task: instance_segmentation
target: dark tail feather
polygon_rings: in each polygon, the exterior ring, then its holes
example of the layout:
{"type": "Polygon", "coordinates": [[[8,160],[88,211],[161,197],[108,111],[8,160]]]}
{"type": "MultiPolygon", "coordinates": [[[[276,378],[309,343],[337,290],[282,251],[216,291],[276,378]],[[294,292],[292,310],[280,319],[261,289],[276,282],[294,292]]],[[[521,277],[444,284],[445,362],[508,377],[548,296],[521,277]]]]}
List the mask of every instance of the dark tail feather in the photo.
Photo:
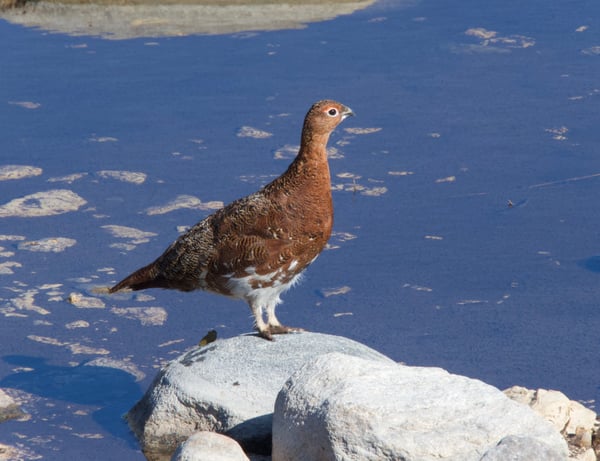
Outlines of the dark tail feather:
{"type": "Polygon", "coordinates": [[[123,289],[128,288],[135,291],[150,288],[166,288],[167,284],[163,277],[160,277],[159,272],[155,264],[153,263],[139,269],[131,274],[111,288],[109,289],[109,293],[114,293],[123,289]]]}

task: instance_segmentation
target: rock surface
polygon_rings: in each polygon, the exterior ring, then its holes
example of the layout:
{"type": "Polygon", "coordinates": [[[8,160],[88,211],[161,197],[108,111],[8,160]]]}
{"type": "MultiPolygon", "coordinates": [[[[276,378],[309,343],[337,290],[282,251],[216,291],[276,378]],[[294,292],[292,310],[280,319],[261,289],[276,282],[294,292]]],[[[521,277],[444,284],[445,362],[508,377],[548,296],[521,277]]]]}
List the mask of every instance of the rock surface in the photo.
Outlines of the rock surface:
{"type": "Polygon", "coordinates": [[[556,452],[547,445],[538,440],[527,437],[521,437],[512,435],[504,438],[494,447],[487,451],[481,459],[481,461],[541,461],[564,461],[564,455],[556,452]]]}
{"type": "Polygon", "coordinates": [[[362,357],[368,363],[378,363],[395,364],[392,360],[361,344],[342,337],[312,333],[304,333],[278,336],[274,341],[267,341],[254,335],[240,336],[211,343],[206,346],[194,348],[173,361],[161,370],[144,396],[130,411],[127,416],[130,426],[137,436],[147,457],[158,459],[174,452],[178,445],[196,431],[211,431],[225,433],[239,442],[245,449],[258,454],[269,454],[271,445],[272,415],[276,397],[286,380],[305,363],[314,361],[318,356],[332,352],[339,352],[352,356],[362,357]]]}
{"type": "Polygon", "coordinates": [[[17,402],[11,397],[4,392],[4,391],[0,389],[0,423],[12,419],[18,419],[24,417],[25,413],[21,409],[17,402]]]}
{"type": "Polygon", "coordinates": [[[177,450],[173,456],[171,461],[249,461],[249,459],[244,453],[239,444],[234,440],[226,436],[212,432],[198,432],[189,437],[177,450]]]}
{"type": "Polygon", "coordinates": [[[529,408],[509,399],[499,390],[480,381],[451,374],[441,369],[410,367],[332,353],[320,357],[302,367],[288,380],[277,398],[273,420],[273,461],[315,461],[340,459],[426,461],[478,461],[491,450],[488,459],[500,459],[492,453],[502,451],[506,459],[532,459],[519,457],[520,441],[505,438],[513,435],[535,440],[538,452],[545,453],[540,459],[567,459],[568,452],[566,442],[554,427],[529,408]]]}
{"type": "Polygon", "coordinates": [[[552,424],[563,436],[568,442],[571,460],[588,461],[596,461],[597,457],[591,442],[598,432],[597,416],[595,412],[585,407],[581,403],[571,400],[561,392],[553,390],[530,390],[519,386],[515,386],[503,391],[507,396],[518,402],[529,406],[537,413],[552,424]]]}

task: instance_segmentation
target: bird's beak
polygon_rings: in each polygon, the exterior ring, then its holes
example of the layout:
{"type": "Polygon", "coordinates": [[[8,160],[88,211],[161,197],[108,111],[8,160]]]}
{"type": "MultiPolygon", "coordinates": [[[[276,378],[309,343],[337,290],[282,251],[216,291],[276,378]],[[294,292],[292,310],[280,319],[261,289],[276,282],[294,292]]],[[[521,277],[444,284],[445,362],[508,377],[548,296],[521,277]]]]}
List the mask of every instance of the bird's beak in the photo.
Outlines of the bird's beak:
{"type": "Polygon", "coordinates": [[[343,106],[343,109],[341,114],[342,116],[342,120],[343,120],[349,116],[354,116],[355,114],[352,110],[352,109],[346,106],[343,106]]]}

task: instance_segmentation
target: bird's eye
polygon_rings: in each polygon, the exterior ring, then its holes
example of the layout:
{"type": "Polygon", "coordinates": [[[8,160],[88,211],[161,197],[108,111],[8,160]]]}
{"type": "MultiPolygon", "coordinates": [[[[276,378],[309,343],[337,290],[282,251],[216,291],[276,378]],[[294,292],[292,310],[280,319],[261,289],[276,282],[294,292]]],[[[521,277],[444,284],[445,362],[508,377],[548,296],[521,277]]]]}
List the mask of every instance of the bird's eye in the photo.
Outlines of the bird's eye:
{"type": "Polygon", "coordinates": [[[327,113],[329,116],[334,117],[338,114],[338,110],[334,108],[332,108],[328,110],[327,113]]]}

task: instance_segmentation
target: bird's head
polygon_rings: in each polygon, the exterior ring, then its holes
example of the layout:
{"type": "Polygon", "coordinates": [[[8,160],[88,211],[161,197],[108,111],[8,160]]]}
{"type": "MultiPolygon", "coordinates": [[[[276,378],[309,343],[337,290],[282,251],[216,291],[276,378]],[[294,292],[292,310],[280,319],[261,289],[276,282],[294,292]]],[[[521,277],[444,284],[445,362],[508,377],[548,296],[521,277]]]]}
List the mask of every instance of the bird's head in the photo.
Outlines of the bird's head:
{"type": "Polygon", "coordinates": [[[328,135],[346,118],[355,114],[348,106],[332,100],[323,100],[314,104],[307,113],[304,124],[304,131],[313,135],[328,135]]]}

